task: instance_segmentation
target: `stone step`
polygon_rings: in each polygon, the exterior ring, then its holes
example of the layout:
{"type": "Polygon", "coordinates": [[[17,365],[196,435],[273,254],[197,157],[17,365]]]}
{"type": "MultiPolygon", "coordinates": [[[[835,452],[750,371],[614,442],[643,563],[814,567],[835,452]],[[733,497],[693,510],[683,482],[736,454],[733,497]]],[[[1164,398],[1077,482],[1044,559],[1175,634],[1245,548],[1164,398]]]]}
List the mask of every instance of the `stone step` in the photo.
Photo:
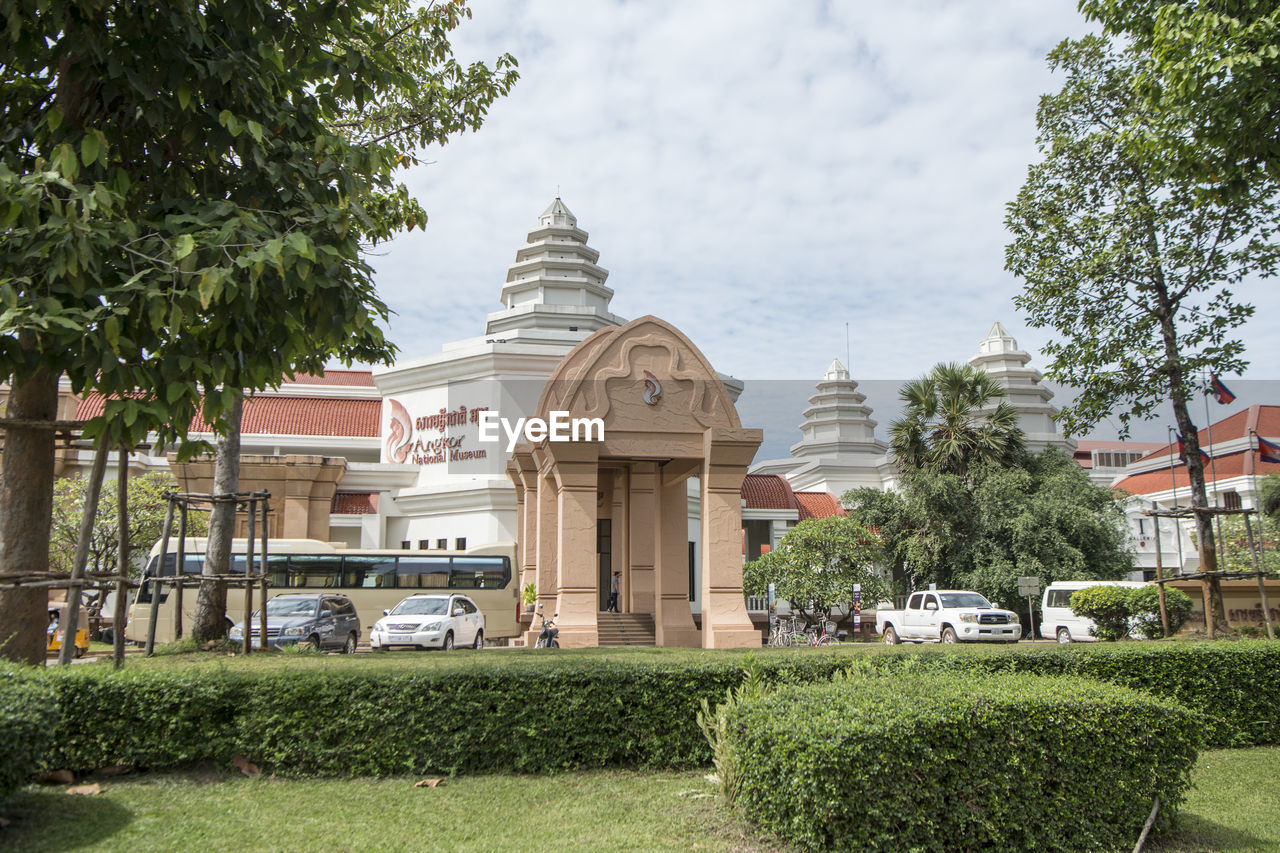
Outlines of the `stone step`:
{"type": "Polygon", "coordinates": [[[652,614],[598,612],[597,616],[598,646],[655,646],[655,630],[652,614]]]}

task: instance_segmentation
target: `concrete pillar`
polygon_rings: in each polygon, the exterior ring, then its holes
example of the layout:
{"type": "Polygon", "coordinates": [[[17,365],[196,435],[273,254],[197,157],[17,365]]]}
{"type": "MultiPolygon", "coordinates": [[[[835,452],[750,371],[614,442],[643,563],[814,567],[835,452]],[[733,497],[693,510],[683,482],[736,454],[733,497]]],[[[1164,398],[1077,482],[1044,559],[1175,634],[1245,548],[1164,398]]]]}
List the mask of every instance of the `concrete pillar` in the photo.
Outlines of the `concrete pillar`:
{"type": "Polygon", "coordinates": [[[741,486],[748,468],[762,440],[761,430],[713,428],[706,431],[701,482],[701,529],[702,533],[701,586],[702,645],[706,648],[757,647],[761,646],[761,633],[752,624],[746,609],[742,588],[741,515],[741,486]]]}
{"type": "Polygon", "coordinates": [[[627,507],[624,517],[627,546],[627,591],[630,612],[656,614],[655,548],[657,540],[656,491],[657,464],[653,462],[636,462],[630,466],[627,507]]]}
{"type": "Polygon", "coordinates": [[[554,461],[553,470],[556,482],[558,526],[556,532],[559,641],[563,648],[598,646],[597,618],[599,599],[598,566],[596,548],[598,465],[598,448],[593,442],[547,442],[544,447],[554,461]]]}
{"type": "MultiPolygon", "coordinates": [[[[536,560],[535,583],[538,594],[535,610],[540,607],[549,618],[558,608],[557,587],[558,579],[557,558],[558,499],[552,461],[542,451],[534,451],[534,459],[537,464],[534,480],[536,484],[536,532],[534,546],[534,556],[536,560]]],[[[536,643],[540,627],[540,621],[536,615],[526,635],[526,645],[531,648],[536,643]]]]}
{"type": "Polygon", "coordinates": [[[655,573],[657,608],[655,616],[655,641],[658,646],[697,646],[701,644],[698,630],[693,620],[688,598],[688,501],[685,476],[668,481],[660,472],[656,491],[658,507],[655,542],[657,564],[655,573]]]}

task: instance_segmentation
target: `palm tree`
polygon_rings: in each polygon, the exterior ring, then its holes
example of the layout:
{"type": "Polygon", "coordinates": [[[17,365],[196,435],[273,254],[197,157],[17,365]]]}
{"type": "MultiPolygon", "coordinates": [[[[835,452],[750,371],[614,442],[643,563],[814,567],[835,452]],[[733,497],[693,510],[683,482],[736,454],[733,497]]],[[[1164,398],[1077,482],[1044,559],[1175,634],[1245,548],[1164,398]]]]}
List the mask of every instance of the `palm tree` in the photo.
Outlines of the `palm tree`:
{"type": "Polygon", "coordinates": [[[951,363],[936,365],[925,377],[906,383],[899,396],[907,405],[903,417],[890,426],[890,444],[900,467],[936,473],[966,474],[978,462],[1013,463],[1024,453],[1024,443],[1017,410],[1001,399],[1005,392],[987,373],[972,366],[951,363]]]}

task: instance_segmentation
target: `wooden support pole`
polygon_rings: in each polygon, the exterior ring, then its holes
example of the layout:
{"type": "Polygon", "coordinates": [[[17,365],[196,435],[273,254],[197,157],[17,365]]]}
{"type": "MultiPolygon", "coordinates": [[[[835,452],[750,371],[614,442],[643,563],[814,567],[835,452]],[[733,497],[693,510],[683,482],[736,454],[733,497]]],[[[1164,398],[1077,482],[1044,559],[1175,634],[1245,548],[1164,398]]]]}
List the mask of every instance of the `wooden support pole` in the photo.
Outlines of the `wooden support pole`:
{"type": "Polygon", "coordinates": [[[1153,522],[1156,553],[1156,568],[1159,605],[1162,625],[1163,637],[1167,639],[1170,635],[1170,629],[1166,604],[1166,598],[1163,580],[1163,573],[1161,535],[1158,518],[1153,516],[1153,522]]]}
{"type": "Polygon", "coordinates": [[[253,610],[253,571],[255,547],[257,501],[251,498],[247,503],[248,510],[244,584],[243,651],[245,655],[251,654],[251,622],[253,610]]]}
{"type": "MultiPolygon", "coordinates": [[[[1275,640],[1275,633],[1273,623],[1270,614],[1269,604],[1265,581],[1265,572],[1262,570],[1249,516],[1246,512],[1244,518],[1253,565],[1256,573],[1264,622],[1269,640],[1275,640]]],[[[1259,536],[1261,536],[1261,517],[1259,517],[1259,536]]]]}
{"type": "Polygon", "coordinates": [[[127,615],[126,604],[128,585],[128,547],[129,543],[128,482],[129,449],[122,444],[119,451],[117,484],[118,492],[118,551],[117,560],[118,576],[113,616],[113,667],[120,670],[124,662],[124,634],[127,615]]]}
{"type": "Polygon", "coordinates": [[[70,665],[74,656],[75,646],[75,637],[78,633],[79,615],[83,585],[81,581],[84,575],[107,461],[110,443],[102,439],[96,448],[82,508],[82,516],[71,575],[71,585],[68,589],[67,600],[67,627],[64,631],[64,641],[59,654],[59,664],[63,666],[70,665]]]}
{"type": "Polygon", "coordinates": [[[162,529],[162,546],[155,572],[152,576],[149,586],[151,597],[145,653],[147,657],[154,654],[154,650],[162,586],[160,580],[163,575],[169,552],[169,545],[175,511],[178,499],[172,495],[168,495],[166,514],[162,529]]]}
{"type": "Polygon", "coordinates": [[[174,618],[174,641],[181,640],[183,633],[183,596],[185,576],[185,552],[188,504],[184,501],[180,504],[179,523],[179,536],[175,572],[175,587],[173,593],[175,597],[174,618]]]}
{"type": "Polygon", "coordinates": [[[269,492],[261,492],[262,507],[261,557],[260,586],[260,596],[262,604],[260,608],[260,644],[263,649],[267,649],[267,610],[266,606],[268,591],[267,565],[268,561],[268,532],[269,492]]]}

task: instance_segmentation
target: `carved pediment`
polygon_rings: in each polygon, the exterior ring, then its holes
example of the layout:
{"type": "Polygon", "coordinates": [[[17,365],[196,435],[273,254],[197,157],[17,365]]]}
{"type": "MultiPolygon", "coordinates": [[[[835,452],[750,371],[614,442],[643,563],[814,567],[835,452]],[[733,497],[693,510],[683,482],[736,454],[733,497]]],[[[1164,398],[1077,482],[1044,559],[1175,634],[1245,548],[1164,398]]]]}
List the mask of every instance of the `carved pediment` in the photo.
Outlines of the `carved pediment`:
{"type": "Polygon", "coordinates": [[[711,427],[741,427],[737,412],[722,382],[700,351],[678,329],[653,316],[645,316],[620,327],[604,328],[582,342],[564,358],[549,380],[538,405],[538,417],[548,418],[551,411],[568,411],[571,417],[602,418],[607,436],[610,431],[660,433],[699,433],[711,427]]]}

